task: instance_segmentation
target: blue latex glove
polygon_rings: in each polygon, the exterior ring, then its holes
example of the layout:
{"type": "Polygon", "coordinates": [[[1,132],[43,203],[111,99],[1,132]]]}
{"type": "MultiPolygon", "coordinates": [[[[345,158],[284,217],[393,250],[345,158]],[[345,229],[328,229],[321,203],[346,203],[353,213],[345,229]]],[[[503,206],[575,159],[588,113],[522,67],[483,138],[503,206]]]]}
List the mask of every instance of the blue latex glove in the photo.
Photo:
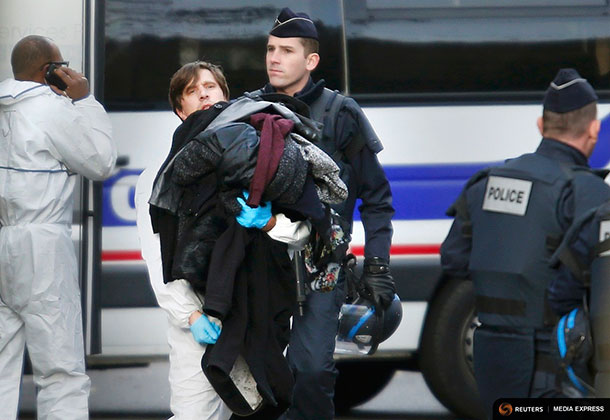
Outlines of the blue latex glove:
{"type": "MultiPolygon", "coordinates": [[[[261,203],[257,208],[253,208],[247,205],[244,199],[238,196],[237,200],[242,207],[242,211],[236,218],[237,222],[244,227],[249,228],[256,228],[261,229],[265,227],[271,218],[271,203],[267,202],[261,203]]],[[[248,198],[248,192],[244,190],[243,194],[246,199],[248,198]]]]}
{"type": "Polygon", "coordinates": [[[201,344],[215,344],[220,334],[221,328],[216,324],[210,321],[207,316],[204,314],[198,318],[190,327],[191,332],[195,340],[196,341],[201,344]]]}

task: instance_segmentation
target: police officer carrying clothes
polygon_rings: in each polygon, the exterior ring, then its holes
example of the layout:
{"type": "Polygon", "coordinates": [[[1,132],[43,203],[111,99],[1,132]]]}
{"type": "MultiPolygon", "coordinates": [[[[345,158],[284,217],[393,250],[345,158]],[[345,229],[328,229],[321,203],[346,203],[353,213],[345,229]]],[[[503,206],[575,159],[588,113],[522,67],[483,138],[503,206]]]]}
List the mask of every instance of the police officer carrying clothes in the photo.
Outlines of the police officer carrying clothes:
{"type": "Polygon", "coordinates": [[[447,212],[456,218],[441,248],[441,263],[446,276],[469,278],[474,282],[476,308],[481,325],[474,333],[474,365],[475,377],[484,407],[490,416],[495,400],[502,397],[546,397],[563,396],[555,388],[555,365],[550,357],[549,334],[556,320],[549,307],[546,296],[549,283],[558,273],[558,269],[549,266],[550,256],[572,221],[610,197],[610,188],[588,166],[588,158],[592,154],[600,128],[597,118],[597,97],[591,85],[573,69],[561,69],[547,90],[544,99],[543,116],[537,120],[543,138],[536,151],[507,161],[503,165],[480,171],[469,180],[460,196],[447,212]]]}
{"type": "MultiPolygon", "coordinates": [[[[394,298],[395,288],[389,267],[389,255],[392,233],[391,219],[394,213],[389,183],[376,156],[382,149],[381,143],[361,109],[354,100],[327,89],[324,80],[314,83],[310,75],[319,62],[317,29],[306,13],[295,13],[285,7],[277,18],[268,38],[266,60],[269,83],[260,90],[250,93],[252,97],[273,93],[285,94],[299,99],[310,107],[312,119],[324,123],[323,140],[317,145],[333,158],[341,169],[341,178],[348,187],[349,194],[346,201],[333,207],[351,226],[356,199],[361,198],[362,204],[359,208],[366,235],[363,282],[371,299],[379,309],[388,307],[394,298]]],[[[334,416],[333,396],[337,372],[333,359],[339,311],[344,299],[343,282],[340,278],[337,288],[330,292],[312,292],[307,295],[303,316],[294,316],[287,357],[296,379],[292,408],[287,412],[290,419],[331,420],[334,416]]]]}

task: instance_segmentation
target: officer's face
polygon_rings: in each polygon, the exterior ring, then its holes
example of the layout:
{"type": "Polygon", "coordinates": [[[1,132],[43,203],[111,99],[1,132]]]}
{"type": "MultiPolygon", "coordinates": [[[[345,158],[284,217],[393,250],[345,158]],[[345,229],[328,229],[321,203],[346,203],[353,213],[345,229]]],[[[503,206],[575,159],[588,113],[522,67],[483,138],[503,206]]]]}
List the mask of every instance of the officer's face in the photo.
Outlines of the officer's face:
{"type": "Polygon", "coordinates": [[[285,93],[291,96],[303,89],[307,82],[310,72],[317,66],[317,54],[313,53],[306,56],[304,47],[301,42],[300,38],[281,38],[270,35],[268,39],[266,58],[266,68],[270,84],[280,93],[285,93]]]}
{"type": "Polygon", "coordinates": [[[198,69],[198,75],[183,91],[181,99],[181,105],[182,109],[177,111],[178,116],[183,120],[196,111],[209,108],[214,104],[218,102],[227,100],[219,84],[212,73],[206,69],[198,69]]]}

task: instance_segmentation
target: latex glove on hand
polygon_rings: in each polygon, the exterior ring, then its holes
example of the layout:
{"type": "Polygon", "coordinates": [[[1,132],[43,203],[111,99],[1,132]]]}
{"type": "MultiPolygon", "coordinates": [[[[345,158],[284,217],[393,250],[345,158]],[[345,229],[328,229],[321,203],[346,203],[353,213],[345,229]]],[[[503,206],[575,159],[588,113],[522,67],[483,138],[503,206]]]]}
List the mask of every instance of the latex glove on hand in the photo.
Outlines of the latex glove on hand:
{"type": "Polygon", "coordinates": [[[217,324],[211,321],[205,314],[202,314],[191,324],[190,329],[192,334],[195,340],[196,341],[201,344],[215,344],[219,336],[221,331],[221,327],[217,324]]]}
{"type": "Polygon", "coordinates": [[[364,262],[363,272],[361,280],[362,294],[374,303],[376,307],[384,309],[388,308],[393,300],[396,292],[393,278],[390,272],[389,264],[384,259],[377,257],[366,258],[364,262]]]}
{"type": "MultiPolygon", "coordinates": [[[[254,228],[263,229],[269,222],[272,216],[271,209],[271,203],[267,202],[261,203],[257,208],[253,208],[246,204],[245,200],[238,196],[237,201],[241,205],[242,209],[241,213],[236,218],[237,222],[242,226],[246,228],[254,228]]],[[[248,198],[248,192],[244,190],[243,194],[246,199],[248,198]]]]}

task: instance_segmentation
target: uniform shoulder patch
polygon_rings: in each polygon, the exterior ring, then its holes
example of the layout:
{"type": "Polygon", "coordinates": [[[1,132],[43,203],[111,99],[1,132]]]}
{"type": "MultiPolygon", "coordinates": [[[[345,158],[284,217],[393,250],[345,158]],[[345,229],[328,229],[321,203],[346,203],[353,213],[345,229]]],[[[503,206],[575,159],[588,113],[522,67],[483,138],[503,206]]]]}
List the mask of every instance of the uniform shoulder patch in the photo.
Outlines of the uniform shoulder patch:
{"type": "Polygon", "coordinates": [[[532,186],[532,181],[498,176],[489,176],[487,182],[483,204],[483,210],[522,216],[526,214],[532,186]]]}

